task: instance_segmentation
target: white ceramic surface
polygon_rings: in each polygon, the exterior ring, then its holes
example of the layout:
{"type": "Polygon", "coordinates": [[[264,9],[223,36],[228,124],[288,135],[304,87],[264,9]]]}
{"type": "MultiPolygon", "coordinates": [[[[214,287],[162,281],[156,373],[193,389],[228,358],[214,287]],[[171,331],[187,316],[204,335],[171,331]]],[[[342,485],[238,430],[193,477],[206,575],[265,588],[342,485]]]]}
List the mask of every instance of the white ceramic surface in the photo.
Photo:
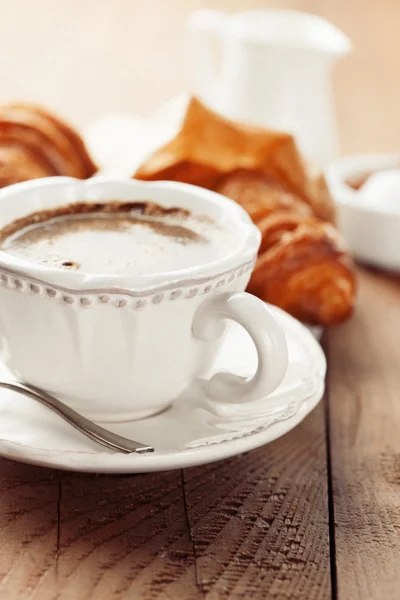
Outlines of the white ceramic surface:
{"type": "MultiPolygon", "coordinates": [[[[275,307],[270,308],[280,322],[288,340],[289,366],[281,385],[267,398],[262,394],[253,402],[242,406],[234,418],[215,414],[197,393],[197,389],[188,389],[185,395],[165,412],[147,419],[128,423],[113,424],[110,429],[127,437],[153,445],[156,449],[153,454],[140,455],[136,454],[128,455],[106,451],[77,432],[46,408],[14,392],[0,389],[0,455],[17,460],[40,465],[73,470],[112,473],[130,473],[155,471],[193,466],[215,461],[242,453],[265,444],[281,436],[292,429],[316,406],[323,394],[326,364],[323,352],[308,330],[290,316],[275,307]]],[[[244,377],[251,377],[257,367],[257,355],[253,343],[244,330],[234,323],[230,323],[227,335],[207,376],[220,371],[234,371],[244,377]]],[[[8,377],[4,367],[0,367],[0,377],[8,377]]]]}
{"type": "Polygon", "coordinates": [[[400,154],[368,154],[348,157],[342,159],[332,164],[327,171],[326,176],[332,194],[337,206],[338,218],[338,225],[346,240],[348,246],[356,258],[361,261],[382,268],[392,270],[400,270],[400,212],[398,208],[394,208],[393,204],[383,197],[377,196],[374,202],[370,195],[365,201],[361,191],[356,191],[346,184],[346,180],[350,177],[362,175],[375,170],[397,168],[400,164],[400,154]]]}
{"type": "Polygon", "coordinates": [[[84,182],[68,178],[48,178],[11,186],[0,191],[0,224],[4,225],[36,210],[52,208],[74,201],[151,200],[168,207],[177,206],[210,216],[236,233],[238,241],[234,252],[217,260],[184,269],[137,277],[122,275],[93,275],[34,264],[0,251],[0,357],[19,379],[49,392],[94,421],[109,422],[140,418],[164,409],[196,380],[200,392],[217,411],[222,399],[231,401],[230,410],[235,415],[241,402],[249,402],[262,393],[272,392],[282,380],[287,367],[287,352],[284,334],[268,308],[260,300],[244,292],[252,271],[260,241],[260,233],[243,209],[223,196],[193,186],[172,182],[151,183],[100,177],[84,182]],[[249,332],[257,348],[258,366],[254,376],[246,381],[234,374],[218,373],[209,381],[201,378],[210,365],[222,340],[227,319],[238,322],[249,332]]]}
{"type": "Polygon", "coordinates": [[[292,10],[274,10],[270,9],[240,12],[229,15],[213,10],[201,10],[192,14],[188,22],[188,43],[190,72],[195,93],[221,114],[234,119],[293,133],[306,156],[322,168],[328,165],[337,155],[337,135],[330,78],[331,68],[335,60],[349,53],[351,47],[350,40],[331,23],[315,15],[292,10]],[[216,61],[216,45],[220,60],[216,61]]]}

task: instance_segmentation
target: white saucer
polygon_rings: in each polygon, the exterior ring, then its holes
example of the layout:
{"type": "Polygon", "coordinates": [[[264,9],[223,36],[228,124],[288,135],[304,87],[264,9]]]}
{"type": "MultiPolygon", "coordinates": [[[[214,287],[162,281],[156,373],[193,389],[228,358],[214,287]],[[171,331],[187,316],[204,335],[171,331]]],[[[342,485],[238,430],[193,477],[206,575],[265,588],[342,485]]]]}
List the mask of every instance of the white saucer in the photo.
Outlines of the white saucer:
{"type": "MultiPolygon", "coordinates": [[[[112,430],[134,440],[154,446],[156,451],[151,454],[127,454],[107,452],[97,444],[87,439],[46,408],[12,391],[0,390],[0,456],[43,466],[80,471],[110,473],[134,473],[167,470],[204,464],[242,453],[263,445],[285,434],[297,425],[317,405],[323,394],[326,363],[322,349],[309,331],[297,321],[279,309],[271,307],[281,322],[287,336],[289,351],[289,369],[281,385],[271,396],[242,406],[241,416],[230,420],[213,414],[195,402],[189,391],[167,411],[151,418],[129,423],[113,424],[112,430]]],[[[228,370],[244,376],[254,373],[257,358],[252,342],[244,330],[232,323],[221,350],[213,367],[213,371],[228,370]]],[[[8,375],[3,365],[0,369],[0,377],[8,375]]]]}

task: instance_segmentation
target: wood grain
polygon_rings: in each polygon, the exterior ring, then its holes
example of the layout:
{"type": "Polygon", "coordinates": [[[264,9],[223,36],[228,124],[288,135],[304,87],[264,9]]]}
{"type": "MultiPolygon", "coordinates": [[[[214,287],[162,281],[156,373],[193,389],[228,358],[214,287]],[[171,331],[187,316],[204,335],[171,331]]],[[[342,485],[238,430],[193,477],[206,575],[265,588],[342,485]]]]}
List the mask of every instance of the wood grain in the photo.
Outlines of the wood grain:
{"type": "Polygon", "coordinates": [[[399,369],[400,282],[398,278],[385,277],[372,272],[364,271],[360,274],[360,295],[357,313],[352,322],[330,333],[329,340],[329,362],[330,438],[332,465],[338,599],[391,600],[399,597],[400,513],[400,424],[399,369]]]}
{"type": "Polygon", "coordinates": [[[92,597],[125,598],[135,597],[150,600],[157,598],[195,598],[226,599],[280,597],[297,589],[296,598],[308,600],[330,598],[329,552],[323,411],[320,409],[292,434],[270,446],[224,462],[182,472],[120,478],[64,475],[62,485],[60,551],[58,561],[58,573],[62,589],[61,598],[88,598],[92,597]]]}
{"type": "Polygon", "coordinates": [[[197,580],[207,599],[220,600],[240,600],[247,598],[256,600],[288,598],[310,600],[331,598],[325,435],[323,406],[319,406],[301,425],[286,436],[263,448],[253,451],[247,455],[205,467],[185,471],[184,478],[188,519],[196,560],[197,580]]]}
{"type": "Polygon", "coordinates": [[[102,476],[62,473],[0,461],[1,482],[0,491],[1,510],[0,599],[31,598],[37,600],[106,598],[111,600],[128,599],[217,600],[250,598],[256,599],[289,597],[298,600],[326,600],[330,598],[330,578],[326,456],[323,409],[322,405],[290,434],[266,447],[226,461],[195,469],[138,476],[102,476]]]}
{"type": "Polygon", "coordinates": [[[161,597],[170,598],[197,598],[197,593],[193,569],[194,555],[185,517],[180,471],[140,476],[110,477],[62,474],[62,497],[60,507],[60,549],[57,564],[60,598],[140,598],[151,600],[161,597]]]}
{"type": "Polygon", "coordinates": [[[53,567],[58,545],[58,510],[59,484],[57,472],[12,462],[4,459],[0,459],[0,600],[35,597],[38,589],[55,589],[56,582],[54,576],[53,567]]]}

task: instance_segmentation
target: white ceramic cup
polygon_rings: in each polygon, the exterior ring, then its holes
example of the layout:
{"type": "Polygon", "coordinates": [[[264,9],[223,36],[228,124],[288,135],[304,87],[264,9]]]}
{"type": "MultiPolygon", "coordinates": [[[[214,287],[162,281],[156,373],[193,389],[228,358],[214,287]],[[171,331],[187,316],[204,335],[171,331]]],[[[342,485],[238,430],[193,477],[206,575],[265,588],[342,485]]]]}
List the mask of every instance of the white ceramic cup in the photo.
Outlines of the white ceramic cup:
{"type": "Polygon", "coordinates": [[[233,253],[221,259],[189,268],[140,277],[115,274],[102,275],[63,270],[28,262],[0,251],[0,356],[17,378],[53,394],[89,418],[101,422],[123,421],[148,416],[166,408],[190,386],[198,381],[203,394],[214,409],[232,402],[232,413],[236,404],[267,396],[279,385],[287,369],[287,347],[283,331],[264,303],[243,291],[248,283],[260,243],[260,234],[244,210],[237,204],[218,194],[193,186],[171,182],[152,183],[98,177],[85,182],[71,178],[55,177],[13,185],[0,191],[0,227],[37,210],[52,208],[76,201],[151,200],[165,206],[179,206],[209,216],[237,233],[239,242],[233,253]],[[249,381],[227,373],[216,374],[208,381],[201,376],[209,369],[221,341],[225,321],[230,319],[239,323],[249,332],[257,348],[258,364],[255,374],[249,381]]]}

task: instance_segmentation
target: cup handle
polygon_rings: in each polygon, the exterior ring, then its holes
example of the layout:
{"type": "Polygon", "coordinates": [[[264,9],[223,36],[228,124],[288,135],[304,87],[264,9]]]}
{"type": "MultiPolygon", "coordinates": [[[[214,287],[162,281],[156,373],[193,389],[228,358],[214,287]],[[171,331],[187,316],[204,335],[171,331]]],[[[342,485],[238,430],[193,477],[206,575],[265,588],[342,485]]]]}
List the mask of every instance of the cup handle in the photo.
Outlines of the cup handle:
{"type": "Polygon", "coordinates": [[[287,370],[288,362],[288,354],[286,338],[282,328],[266,304],[251,294],[244,292],[232,292],[218,295],[200,305],[195,314],[192,327],[193,335],[198,339],[206,341],[216,340],[223,333],[226,319],[235,321],[247,330],[255,345],[258,357],[258,364],[256,372],[252,378],[245,378],[231,373],[223,372],[215,374],[208,380],[204,381],[202,391],[205,396],[207,407],[217,414],[223,416],[236,416],[235,405],[250,402],[264,398],[276,389],[281,382],[287,370]]]}

